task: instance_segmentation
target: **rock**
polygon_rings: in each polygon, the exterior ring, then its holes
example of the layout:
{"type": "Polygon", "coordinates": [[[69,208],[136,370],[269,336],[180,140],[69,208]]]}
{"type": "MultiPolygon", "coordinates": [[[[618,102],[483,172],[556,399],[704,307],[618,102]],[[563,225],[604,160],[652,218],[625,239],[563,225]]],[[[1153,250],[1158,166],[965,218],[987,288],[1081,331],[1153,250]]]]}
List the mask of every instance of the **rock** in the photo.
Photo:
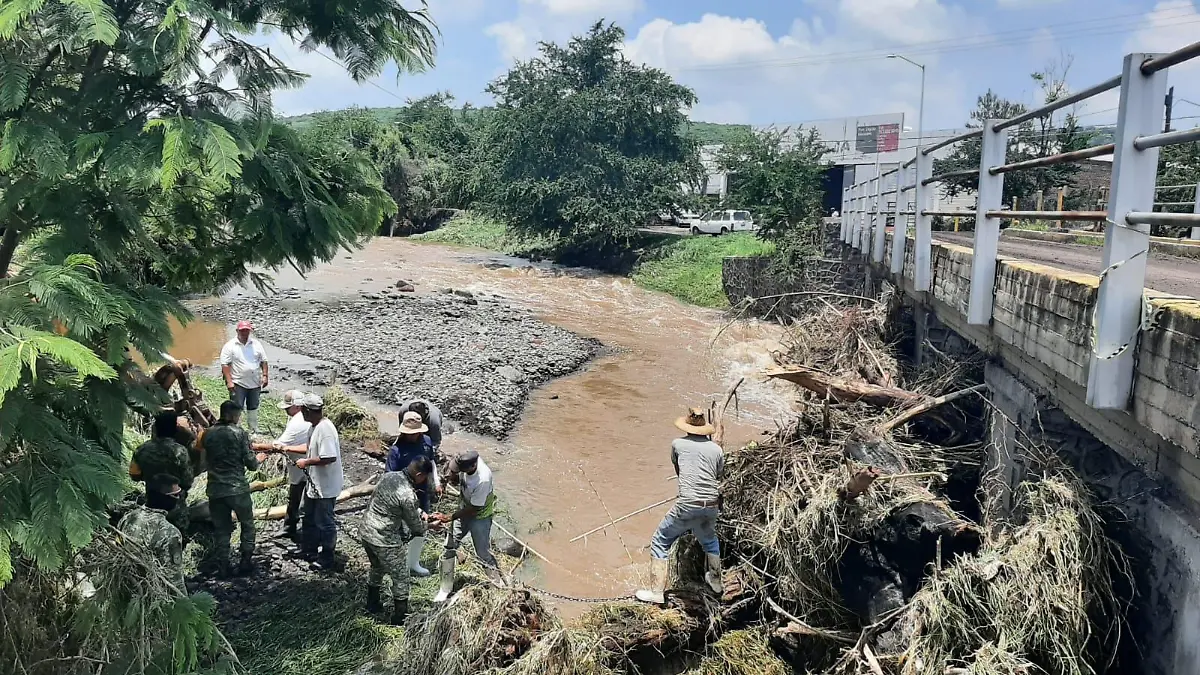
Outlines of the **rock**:
{"type": "Polygon", "coordinates": [[[411,293],[415,292],[415,286],[410,282],[402,280],[398,280],[394,285],[394,287],[398,292],[405,293],[411,293]]]}
{"type": "Polygon", "coordinates": [[[496,369],[497,374],[514,383],[522,383],[526,381],[524,374],[520,371],[512,366],[506,365],[496,369]]]}

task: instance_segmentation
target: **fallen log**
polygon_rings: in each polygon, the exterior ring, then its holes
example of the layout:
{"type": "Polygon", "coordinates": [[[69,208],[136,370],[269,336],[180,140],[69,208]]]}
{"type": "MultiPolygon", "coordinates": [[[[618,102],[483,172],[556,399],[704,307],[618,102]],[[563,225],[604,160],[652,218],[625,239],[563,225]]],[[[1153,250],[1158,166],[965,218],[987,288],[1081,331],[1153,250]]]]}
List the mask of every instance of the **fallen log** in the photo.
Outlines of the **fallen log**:
{"type": "MultiPolygon", "coordinates": [[[[367,482],[352,486],[342,491],[335,499],[335,503],[341,503],[355,498],[372,495],[376,487],[372,480],[367,482]]],[[[255,520],[282,520],[286,515],[286,505],[277,506],[255,510],[254,514],[255,520]]]]}
{"type": "Polygon", "coordinates": [[[879,407],[893,407],[918,404],[927,398],[919,394],[899,388],[882,386],[840,378],[803,366],[787,366],[766,371],[765,376],[792,382],[822,397],[828,397],[840,402],[862,402],[879,407]]]}

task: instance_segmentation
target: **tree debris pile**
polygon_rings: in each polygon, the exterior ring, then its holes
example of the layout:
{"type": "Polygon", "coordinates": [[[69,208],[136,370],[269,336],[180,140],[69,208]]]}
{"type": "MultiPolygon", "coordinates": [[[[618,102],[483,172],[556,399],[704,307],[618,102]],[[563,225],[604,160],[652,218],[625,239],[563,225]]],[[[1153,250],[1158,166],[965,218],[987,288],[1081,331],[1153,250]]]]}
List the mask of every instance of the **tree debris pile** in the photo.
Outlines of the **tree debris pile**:
{"type": "Polygon", "coordinates": [[[745,597],[759,598],[759,615],[777,622],[771,645],[795,669],[834,675],[1008,674],[1041,672],[1058,675],[1103,673],[1112,665],[1127,604],[1115,590],[1128,572],[1124,553],[1103,533],[1103,523],[1082,483],[1050,453],[1031,447],[1027,479],[1015,487],[1011,513],[986,513],[979,503],[981,475],[987,465],[974,387],[963,388],[964,376],[975,364],[942,362],[923,375],[902,372],[882,330],[882,309],[830,309],[800,320],[792,329],[796,345],[786,358],[795,360],[771,373],[808,389],[797,418],[764,444],[752,444],[728,454],[722,532],[726,560],[745,597]]]}

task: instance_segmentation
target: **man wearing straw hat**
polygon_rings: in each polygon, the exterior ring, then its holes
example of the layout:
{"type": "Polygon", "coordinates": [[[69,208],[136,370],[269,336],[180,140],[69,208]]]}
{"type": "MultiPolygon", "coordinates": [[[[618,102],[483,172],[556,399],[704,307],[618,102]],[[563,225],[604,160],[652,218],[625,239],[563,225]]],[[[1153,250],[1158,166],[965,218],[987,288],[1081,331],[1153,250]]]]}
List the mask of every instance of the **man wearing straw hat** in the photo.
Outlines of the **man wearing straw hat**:
{"type": "MultiPolygon", "coordinates": [[[[428,459],[433,466],[431,480],[418,483],[413,485],[422,513],[429,514],[431,510],[430,482],[434,491],[440,495],[441,487],[436,468],[434,444],[428,434],[430,428],[423,421],[420,413],[413,411],[403,413],[399,434],[395,442],[390,448],[386,461],[386,468],[388,472],[404,471],[415,458],[422,457],[428,459]]],[[[420,557],[425,541],[423,534],[413,538],[408,547],[408,565],[412,573],[419,577],[426,577],[430,575],[430,571],[420,565],[420,557]]]]}
{"type": "Polygon", "coordinates": [[[690,408],[687,415],[676,420],[675,426],[688,435],[673,441],[671,458],[678,477],[678,497],[675,504],[660,523],[651,541],[652,569],[652,588],[638,590],[635,597],[640,601],[663,605],[667,576],[667,561],[670,548],[679,537],[691,530],[705,552],[708,570],[705,576],[706,581],[716,594],[723,592],[722,565],[716,527],[720,503],[719,485],[724,473],[724,458],[721,446],[710,439],[715,429],[700,409],[690,408]]]}

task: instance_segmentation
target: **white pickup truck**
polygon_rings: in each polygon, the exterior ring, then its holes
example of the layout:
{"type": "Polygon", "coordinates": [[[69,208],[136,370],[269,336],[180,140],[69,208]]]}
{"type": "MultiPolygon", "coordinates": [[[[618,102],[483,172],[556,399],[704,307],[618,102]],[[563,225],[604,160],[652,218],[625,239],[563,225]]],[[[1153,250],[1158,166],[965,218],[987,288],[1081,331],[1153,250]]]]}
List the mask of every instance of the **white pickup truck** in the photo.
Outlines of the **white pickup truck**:
{"type": "Polygon", "coordinates": [[[756,229],[754,221],[749,211],[743,210],[730,210],[712,211],[691,223],[691,234],[697,235],[702,233],[716,235],[740,231],[752,231],[756,229]]]}

